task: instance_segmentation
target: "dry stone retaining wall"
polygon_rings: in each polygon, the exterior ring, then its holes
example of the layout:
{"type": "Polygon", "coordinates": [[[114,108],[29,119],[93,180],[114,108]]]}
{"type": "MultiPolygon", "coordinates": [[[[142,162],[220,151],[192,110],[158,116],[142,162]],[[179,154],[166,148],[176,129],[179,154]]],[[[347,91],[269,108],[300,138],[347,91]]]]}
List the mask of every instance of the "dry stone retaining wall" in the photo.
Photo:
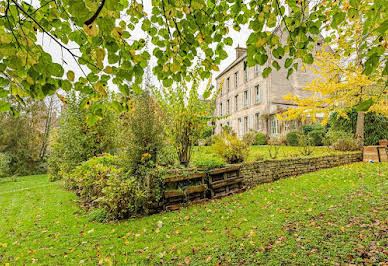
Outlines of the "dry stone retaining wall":
{"type": "Polygon", "coordinates": [[[244,188],[248,188],[253,187],[259,184],[271,182],[275,181],[281,178],[286,178],[291,176],[295,176],[324,169],[362,161],[362,153],[348,153],[350,154],[331,155],[319,157],[307,158],[301,158],[278,160],[274,160],[255,162],[242,164],[240,170],[240,175],[243,179],[244,188]]]}
{"type": "Polygon", "coordinates": [[[199,200],[223,197],[235,192],[251,188],[259,184],[273,182],[281,178],[286,178],[291,176],[295,176],[324,169],[362,161],[362,152],[351,153],[308,158],[300,158],[276,160],[269,160],[257,162],[245,163],[224,168],[200,173],[196,173],[186,176],[176,176],[165,179],[165,188],[166,186],[164,208],[172,210],[177,209],[192,201],[199,200]],[[166,187],[175,187],[169,189],[166,187]]]}

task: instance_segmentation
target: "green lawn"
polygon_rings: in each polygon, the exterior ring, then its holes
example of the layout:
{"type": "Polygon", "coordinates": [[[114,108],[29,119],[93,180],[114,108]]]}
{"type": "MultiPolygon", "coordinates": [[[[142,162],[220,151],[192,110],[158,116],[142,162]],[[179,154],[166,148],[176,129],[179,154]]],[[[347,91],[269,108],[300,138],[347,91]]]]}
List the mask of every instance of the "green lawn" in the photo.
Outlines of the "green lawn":
{"type": "MultiPolygon", "coordinates": [[[[331,148],[327,147],[311,147],[313,150],[312,154],[306,156],[302,154],[303,147],[285,146],[280,146],[277,159],[291,158],[302,157],[313,157],[327,155],[336,154],[340,154],[344,152],[337,151],[331,148]]],[[[193,162],[218,157],[212,150],[211,146],[196,146],[193,151],[192,160],[193,162]]],[[[249,155],[247,159],[248,162],[252,161],[256,161],[258,158],[263,159],[271,159],[269,152],[269,146],[250,146],[250,151],[249,155]]],[[[274,154],[274,150],[272,148],[272,154],[274,154]]]]}
{"type": "Polygon", "coordinates": [[[357,163],[262,185],[253,190],[199,206],[192,206],[179,212],[173,212],[109,224],[91,223],[75,203],[76,196],[62,189],[60,182],[49,183],[44,175],[18,178],[17,182],[7,179],[0,179],[0,264],[54,264],[61,265],[109,263],[118,264],[131,263],[140,265],[161,263],[202,265],[206,263],[237,264],[265,263],[274,265],[295,263],[305,265],[314,264],[325,265],[331,263],[376,264],[387,260],[388,232],[387,220],[388,214],[388,164],[373,164],[357,163]]]}

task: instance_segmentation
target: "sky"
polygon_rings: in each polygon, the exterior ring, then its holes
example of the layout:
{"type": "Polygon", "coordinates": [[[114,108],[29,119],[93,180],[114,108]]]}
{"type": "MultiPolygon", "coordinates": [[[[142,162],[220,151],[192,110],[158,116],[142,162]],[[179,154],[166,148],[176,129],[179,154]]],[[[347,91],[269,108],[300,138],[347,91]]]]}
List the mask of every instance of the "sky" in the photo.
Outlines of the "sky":
{"type": "MultiPolygon", "coordinates": [[[[64,67],[65,71],[70,70],[74,71],[77,76],[81,76],[82,72],[72,57],[64,50],[62,55],[62,51],[59,45],[52,40],[47,36],[40,35],[38,41],[41,45],[43,42],[43,49],[47,52],[51,54],[54,61],[60,64],[64,67]]],[[[230,64],[235,60],[235,47],[239,46],[242,47],[246,47],[246,42],[249,36],[250,32],[247,26],[241,28],[240,32],[236,32],[235,30],[231,29],[228,35],[233,39],[233,46],[226,46],[225,49],[228,54],[229,55],[227,59],[223,60],[219,66],[220,71],[217,72],[213,71],[213,80],[212,84],[215,85],[215,77],[221,72],[230,64]]],[[[131,37],[133,39],[137,39],[144,38],[147,36],[141,31],[140,26],[134,30],[131,37]]],[[[152,5],[151,4],[151,0],[143,0],[144,8],[147,14],[151,14],[152,5]]],[[[207,79],[201,83],[200,87],[200,91],[204,90],[208,82],[207,79]]],[[[156,58],[151,58],[150,64],[153,68],[156,64],[156,58]]],[[[70,43],[66,45],[69,48],[75,48],[78,46],[74,43],[70,43]]],[[[153,81],[154,85],[161,85],[155,77],[154,76],[153,81]]],[[[110,89],[116,90],[116,89],[114,84],[109,84],[110,89]]],[[[39,2],[37,0],[33,0],[34,4],[39,6],[39,2]]],[[[88,73],[87,69],[84,68],[85,72],[88,73]]],[[[77,49],[72,51],[76,53],[77,49]]],[[[152,50],[152,43],[151,48],[152,50]]]]}

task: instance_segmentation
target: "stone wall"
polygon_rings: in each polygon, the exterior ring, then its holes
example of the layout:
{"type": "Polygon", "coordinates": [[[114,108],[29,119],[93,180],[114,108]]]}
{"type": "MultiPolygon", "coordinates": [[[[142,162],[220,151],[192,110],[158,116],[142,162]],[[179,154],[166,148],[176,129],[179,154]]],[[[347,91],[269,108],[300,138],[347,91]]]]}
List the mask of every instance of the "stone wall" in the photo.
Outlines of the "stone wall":
{"type": "Polygon", "coordinates": [[[327,168],[330,168],[356,162],[362,161],[362,153],[350,153],[348,154],[330,155],[322,157],[288,159],[278,160],[271,160],[256,162],[242,164],[240,170],[240,176],[243,180],[243,185],[246,190],[259,184],[272,182],[282,178],[286,178],[291,176],[295,176],[327,168]]]}
{"type": "Polygon", "coordinates": [[[165,187],[164,208],[168,210],[174,210],[193,202],[194,201],[225,197],[230,194],[249,189],[259,184],[273,182],[281,178],[285,178],[324,169],[362,161],[362,152],[351,153],[308,158],[300,158],[276,160],[270,160],[234,165],[219,169],[215,169],[210,171],[170,177],[165,179],[165,187]]]}

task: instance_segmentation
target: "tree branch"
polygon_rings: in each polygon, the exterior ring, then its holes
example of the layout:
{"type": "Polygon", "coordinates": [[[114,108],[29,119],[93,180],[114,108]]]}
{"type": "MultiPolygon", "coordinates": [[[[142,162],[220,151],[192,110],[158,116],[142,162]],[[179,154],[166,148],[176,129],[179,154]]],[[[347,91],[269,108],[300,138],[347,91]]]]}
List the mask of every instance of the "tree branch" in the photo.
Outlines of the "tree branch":
{"type": "Polygon", "coordinates": [[[98,8],[94,15],[88,20],[84,22],[86,25],[90,25],[91,24],[95,21],[102,9],[105,3],[105,0],[102,0],[99,7],[98,8]]]}
{"type": "Polygon", "coordinates": [[[76,59],[77,57],[79,60],[83,60],[86,63],[100,70],[103,70],[101,69],[93,63],[92,63],[85,59],[73,53],[70,49],[65,46],[59,41],[58,41],[56,37],[55,37],[49,32],[33,17],[20,6],[15,0],[11,0],[19,10],[20,10],[29,18],[41,29],[43,33],[45,33],[61,47],[67,51],[73,58],[76,62],[81,70],[87,79],[87,76],[85,72],[83,70],[79,63],[76,59]]]}

